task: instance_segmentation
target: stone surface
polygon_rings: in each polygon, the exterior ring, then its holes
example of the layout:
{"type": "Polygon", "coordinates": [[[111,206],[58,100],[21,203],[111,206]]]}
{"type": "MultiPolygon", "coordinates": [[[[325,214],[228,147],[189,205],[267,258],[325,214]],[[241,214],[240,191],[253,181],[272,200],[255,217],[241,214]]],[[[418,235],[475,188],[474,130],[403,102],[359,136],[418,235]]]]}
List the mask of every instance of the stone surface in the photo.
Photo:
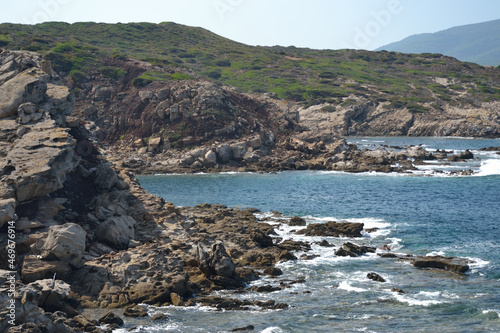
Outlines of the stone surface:
{"type": "Polygon", "coordinates": [[[108,218],[102,223],[98,226],[97,231],[97,238],[101,241],[115,248],[120,249],[124,249],[128,248],[129,241],[135,237],[135,231],[136,221],[133,217],[129,216],[117,216],[108,218]]]}
{"type": "Polygon", "coordinates": [[[68,223],[63,225],[50,227],[48,235],[41,249],[41,254],[43,258],[50,259],[56,259],[67,262],[74,267],[83,267],[82,256],[85,249],[86,232],[80,225],[73,223],[68,223]]]}
{"type": "Polygon", "coordinates": [[[21,274],[22,276],[22,281],[25,283],[30,283],[39,280],[48,279],[52,279],[55,275],[57,279],[66,280],[69,276],[71,274],[72,270],[68,262],[62,261],[48,261],[39,259],[35,256],[28,256],[24,258],[21,274]]]}

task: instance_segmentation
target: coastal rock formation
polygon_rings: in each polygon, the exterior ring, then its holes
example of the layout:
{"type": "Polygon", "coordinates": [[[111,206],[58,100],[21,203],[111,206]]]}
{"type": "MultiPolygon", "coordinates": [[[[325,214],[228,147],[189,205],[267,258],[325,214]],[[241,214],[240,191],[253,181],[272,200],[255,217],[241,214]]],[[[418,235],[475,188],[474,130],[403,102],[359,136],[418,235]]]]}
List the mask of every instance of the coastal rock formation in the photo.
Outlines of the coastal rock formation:
{"type": "Polygon", "coordinates": [[[310,224],[304,229],[297,232],[297,234],[302,234],[306,236],[313,236],[336,237],[362,237],[362,232],[364,225],[363,223],[339,222],[331,221],[326,223],[320,223],[310,224]]]}

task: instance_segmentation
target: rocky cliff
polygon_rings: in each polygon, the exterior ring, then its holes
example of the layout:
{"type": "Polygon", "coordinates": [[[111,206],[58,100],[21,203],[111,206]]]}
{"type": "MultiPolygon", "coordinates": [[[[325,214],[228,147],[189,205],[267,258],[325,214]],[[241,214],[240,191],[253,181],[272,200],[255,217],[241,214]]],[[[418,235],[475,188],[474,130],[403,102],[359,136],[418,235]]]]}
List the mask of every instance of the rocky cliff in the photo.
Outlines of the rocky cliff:
{"type": "Polygon", "coordinates": [[[103,149],[82,120],[71,116],[74,99],[50,65],[36,53],[4,51],[0,55],[0,137],[2,161],[0,167],[0,302],[1,332],[109,332],[124,321],[110,312],[97,321],[79,314],[84,307],[127,308],[125,315],[143,316],[148,314],[137,304],[176,305],[192,305],[200,303],[220,308],[245,309],[252,305],[264,308],[286,308],[287,304],[276,304],[272,301],[232,301],[216,297],[191,298],[193,294],[203,295],[212,290],[241,288],[244,283],[257,278],[259,273],[250,267],[268,270],[270,275],[280,273],[272,267],[277,261],[296,259],[290,251],[275,244],[270,236],[273,232],[272,226],[258,222],[252,210],[236,210],[221,206],[204,205],[180,209],[162,199],[146,193],[138,184],[133,175],[109,162],[103,149]],[[111,324],[106,328],[100,328],[100,324],[111,324]]]}

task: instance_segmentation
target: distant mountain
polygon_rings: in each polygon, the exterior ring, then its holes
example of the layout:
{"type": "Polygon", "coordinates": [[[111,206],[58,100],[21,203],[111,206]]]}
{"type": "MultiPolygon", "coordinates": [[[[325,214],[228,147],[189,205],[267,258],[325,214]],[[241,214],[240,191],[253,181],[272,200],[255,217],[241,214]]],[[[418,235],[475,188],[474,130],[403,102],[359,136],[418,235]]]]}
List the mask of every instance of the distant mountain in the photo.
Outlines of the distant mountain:
{"type": "Polygon", "coordinates": [[[434,33],[429,33],[414,35],[397,42],[380,47],[377,51],[383,50],[407,53],[438,53],[454,57],[462,61],[472,62],[488,66],[500,66],[500,19],[482,23],[466,25],[452,28],[434,33]]]}

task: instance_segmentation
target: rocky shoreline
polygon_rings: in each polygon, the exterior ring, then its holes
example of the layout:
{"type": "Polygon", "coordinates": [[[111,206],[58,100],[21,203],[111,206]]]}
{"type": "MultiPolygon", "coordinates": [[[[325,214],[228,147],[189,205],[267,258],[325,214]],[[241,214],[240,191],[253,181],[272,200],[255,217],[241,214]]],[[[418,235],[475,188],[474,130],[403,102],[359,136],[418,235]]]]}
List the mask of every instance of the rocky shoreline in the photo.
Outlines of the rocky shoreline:
{"type": "MultiPolygon", "coordinates": [[[[264,171],[318,169],[323,170],[401,172],[409,170],[419,161],[439,158],[417,146],[400,151],[361,151],[332,136],[318,136],[304,130],[300,137],[280,140],[265,132],[222,144],[213,144],[185,152],[177,151],[159,154],[167,143],[159,140],[142,143],[144,154],[133,157],[127,149],[105,150],[81,119],[70,116],[75,101],[60,78],[37,53],[5,51],[0,54],[0,226],[0,332],[109,332],[124,321],[111,312],[98,319],[81,315],[84,308],[125,309],[125,315],[133,317],[148,315],[139,304],[186,306],[201,304],[221,309],[244,310],[255,306],[261,309],[284,309],[294,305],[260,300],[244,301],[213,296],[212,291],[265,292],[286,288],[303,280],[289,281],[286,276],[278,278],[279,284],[247,288],[248,283],[264,275],[281,276],[282,272],[275,266],[278,262],[311,259],[307,256],[298,258],[294,252],[305,251],[311,246],[308,242],[283,241],[273,232],[277,224],[284,223],[302,227],[306,236],[359,237],[366,232],[362,223],[332,222],[320,225],[307,225],[301,217],[258,220],[255,209],[236,209],[209,204],[180,208],[146,192],[138,183],[132,172],[222,171],[227,170],[264,171]],[[14,323],[10,316],[12,303],[15,309],[14,323]],[[10,251],[14,237],[15,255],[10,251]]],[[[332,250],[339,256],[357,256],[376,251],[383,257],[412,262],[415,267],[444,269],[462,274],[468,270],[468,261],[459,258],[413,257],[393,253],[388,249],[375,249],[358,244],[354,240],[332,250]]],[[[382,281],[375,273],[366,278],[382,281]]],[[[451,158],[469,159],[470,154],[451,158]]],[[[321,246],[331,247],[325,240],[321,246]]],[[[440,158],[450,158],[441,152],[440,158]]]]}

